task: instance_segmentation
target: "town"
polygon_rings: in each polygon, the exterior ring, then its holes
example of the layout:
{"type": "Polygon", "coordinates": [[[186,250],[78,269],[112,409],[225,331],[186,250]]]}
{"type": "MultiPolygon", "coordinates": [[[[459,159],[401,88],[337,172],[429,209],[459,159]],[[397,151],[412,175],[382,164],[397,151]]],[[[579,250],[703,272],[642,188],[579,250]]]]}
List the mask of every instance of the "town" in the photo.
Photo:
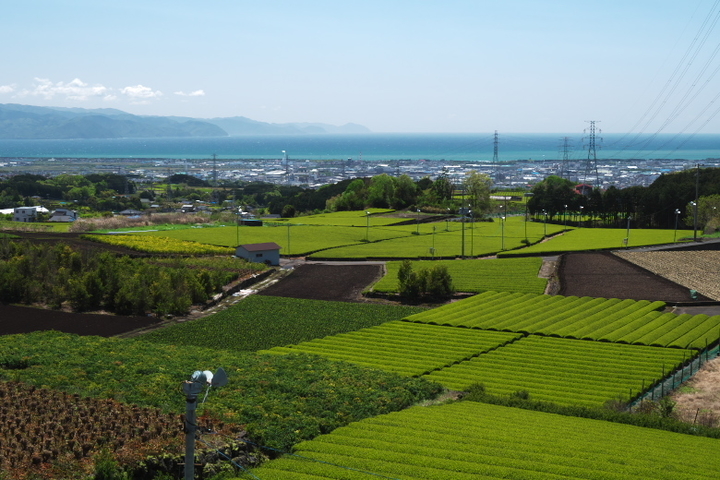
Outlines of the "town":
{"type": "Polygon", "coordinates": [[[489,175],[493,180],[495,190],[522,190],[539,182],[550,175],[559,175],[578,183],[586,183],[603,188],[611,187],[648,186],[661,174],[693,168],[699,163],[705,167],[720,167],[720,158],[707,159],[700,162],[680,159],[622,160],[603,159],[591,162],[585,159],[536,161],[530,160],[515,160],[498,163],[480,162],[394,159],[375,161],[349,159],[337,160],[322,160],[282,158],[272,159],[214,159],[210,156],[206,159],[131,158],[20,158],[0,157],[0,178],[25,173],[52,176],[63,174],[85,175],[95,173],[113,173],[128,176],[138,183],[160,181],[174,174],[187,174],[211,182],[227,181],[260,182],[317,188],[323,185],[336,183],[346,179],[368,177],[385,173],[392,176],[407,175],[416,181],[426,177],[434,179],[445,172],[451,180],[459,180],[472,170],[489,175]]]}

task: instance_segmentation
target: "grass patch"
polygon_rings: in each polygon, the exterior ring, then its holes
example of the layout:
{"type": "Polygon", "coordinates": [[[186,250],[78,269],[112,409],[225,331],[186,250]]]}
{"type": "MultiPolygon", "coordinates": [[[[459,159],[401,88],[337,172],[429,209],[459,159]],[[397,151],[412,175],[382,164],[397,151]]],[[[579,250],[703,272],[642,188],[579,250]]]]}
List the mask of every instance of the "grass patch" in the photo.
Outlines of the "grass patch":
{"type": "MultiPolygon", "coordinates": [[[[491,290],[500,291],[543,294],[547,284],[547,279],[538,278],[538,272],[542,265],[542,259],[535,257],[528,258],[448,260],[424,261],[416,261],[412,262],[414,270],[440,265],[446,266],[452,278],[455,289],[460,292],[478,293],[491,290]]],[[[399,291],[397,276],[401,261],[391,261],[386,264],[387,274],[372,287],[373,291],[384,293],[395,293],[399,291]]]]}
{"type": "Polygon", "coordinates": [[[522,249],[500,253],[498,256],[510,256],[520,254],[536,254],[577,251],[612,249],[674,243],[675,238],[680,239],[688,235],[692,236],[692,231],[682,230],[676,234],[675,230],[647,229],[631,229],[629,238],[626,229],[584,228],[579,228],[568,231],[562,235],[556,236],[543,243],[533,245],[522,249]],[[627,244],[623,241],[627,238],[627,244]]]}

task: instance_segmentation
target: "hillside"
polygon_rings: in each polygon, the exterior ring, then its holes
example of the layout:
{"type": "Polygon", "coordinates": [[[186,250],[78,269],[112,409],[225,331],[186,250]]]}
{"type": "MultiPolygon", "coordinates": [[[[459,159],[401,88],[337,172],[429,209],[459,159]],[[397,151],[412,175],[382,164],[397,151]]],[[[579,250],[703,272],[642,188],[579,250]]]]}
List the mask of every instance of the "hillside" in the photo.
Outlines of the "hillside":
{"type": "Polygon", "coordinates": [[[231,135],[266,134],[370,133],[367,128],[354,124],[340,126],[312,123],[300,123],[274,124],[256,121],[241,116],[225,118],[202,119],[186,117],[140,116],[113,109],[92,109],[49,107],[41,107],[13,104],[0,104],[0,139],[81,139],[126,138],[187,137],[218,137],[231,135]]]}

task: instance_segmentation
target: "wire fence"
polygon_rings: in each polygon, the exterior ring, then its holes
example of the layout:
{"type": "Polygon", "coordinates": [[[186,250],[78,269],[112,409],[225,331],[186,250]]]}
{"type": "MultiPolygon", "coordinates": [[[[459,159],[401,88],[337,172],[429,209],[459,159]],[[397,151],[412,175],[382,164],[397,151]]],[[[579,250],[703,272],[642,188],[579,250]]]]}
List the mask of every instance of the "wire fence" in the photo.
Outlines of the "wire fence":
{"type": "Polygon", "coordinates": [[[700,369],[707,362],[714,359],[720,355],[720,345],[702,350],[692,361],[678,369],[662,380],[652,388],[648,390],[645,394],[640,396],[631,403],[630,409],[634,408],[642,402],[650,400],[653,401],[660,400],[666,395],[672,392],[681,385],[692,378],[700,369]]]}

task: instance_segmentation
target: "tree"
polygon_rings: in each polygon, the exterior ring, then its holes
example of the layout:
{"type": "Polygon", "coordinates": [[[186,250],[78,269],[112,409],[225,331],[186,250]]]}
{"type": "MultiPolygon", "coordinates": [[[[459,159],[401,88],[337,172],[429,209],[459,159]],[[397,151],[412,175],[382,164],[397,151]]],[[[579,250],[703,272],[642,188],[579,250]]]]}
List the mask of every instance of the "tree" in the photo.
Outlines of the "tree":
{"type": "Polygon", "coordinates": [[[440,202],[446,201],[450,201],[452,198],[454,188],[452,183],[449,178],[447,169],[444,166],[441,173],[432,185],[431,189],[432,191],[440,202]]]}
{"type": "Polygon", "coordinates": [[[411,302],[416,302],[425,297],[431,298],[437,300],[443,300],[452,296],[455,292],[452,279],[446,266],[442,265],[437,265],[430,268],[422,268],[414,272],[412,264],[409,260],[405,260],[401,263],[398,275],[399,295],[404,299],[411,302]]]}
{"type": "Polygon", "coordinates": [[[281,215],[284,218],[291,218],[295,216],[296,214],[295,206],[288,204],[283,207],[281,215]]]}
{"type": "Polygon", "coordinates": [[[578,195],[575,191],[573,182],[555,175],[552,175],[535,185],[532,189],[533,196],[528,200],[527,205],[528,209],[531,214],[535,214],[546,212],[550,220],[559,215],[563,215],[566,210],[575,210],[578,202],[578,195]]]}
{"type": "Polygon", "coordinates": [[[383,208],[389,208],[395,195],[395,183],[392,177],[386,174],[382,174],[371,178],[370,184],[368,191],[367,205],[372,207],[383,208]]]}
{"type": "Polygon", "coordinates": [[[417,200],[418,192],[418,188],[412,178],[405,174],[394,179],[395,184],[394,195],[391,206],[396,209],[403,209],[415,204],[417,200]]]}
{"type": "Polygon", "coordinates": [[[474,170],[468,172],[464,181],[465,191],[474,217],[480,214],[484,214],[489,212],[491,208],[490,195],[490,189],[492,185],[492,179],[486,174],[482,174],[474,170]]]}

